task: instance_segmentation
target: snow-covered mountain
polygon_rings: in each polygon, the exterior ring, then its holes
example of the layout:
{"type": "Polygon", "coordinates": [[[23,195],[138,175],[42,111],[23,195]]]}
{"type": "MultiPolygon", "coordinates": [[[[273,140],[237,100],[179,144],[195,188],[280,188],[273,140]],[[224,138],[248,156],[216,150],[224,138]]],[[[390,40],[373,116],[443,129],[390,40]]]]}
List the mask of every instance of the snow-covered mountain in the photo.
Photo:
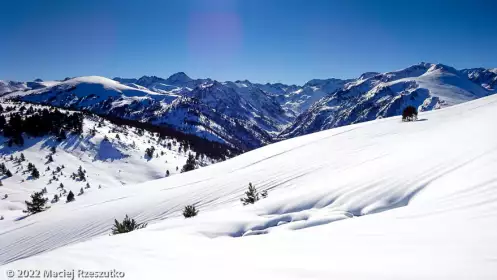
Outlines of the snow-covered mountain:
{"type": "Polygon", "coordinates": [[[171,177],[123,188],[106,188],[77,197],[76,202],[55,204],[51,209],[16,221],[11,217],[0,222],[0,278],[12,269],[16,273],[25,269],[51,271],[119,271],[125,274],[124,279],[325,279],[377,280],[394,279],[492,280],[497,278],[497,243],[494,239],[497,235],[497,130],[493,129],[497,113],[497,94],[439,110],[420,113],[418,122],[402,122],[400,117],[392,117],[328,130],[268,145],[223,162],[171,177]],[[146,228],[124,234],[109,236],[114,219],[122,220],[125,215],[148,224],[146,228]],[[250,181],[259,192],[268,191],[268,197],[245,207],[240,203],[250,181]],[[185,219],[181,215],[184,205],[194,204],[200,211],[197,217],[185,219]]]}
{"type": "Polygon", "coordinates": [[[442,64],[421,63],[402,70],[380,74],[374,74],[364,75],[355,81],[347,83],[343,88],[321,99],[305,112],[298,116],[294,123],[283,131],[280,136],[284,138],[289,138],[335,127],[402,114],[402,109],[409,105],[415,106],[420,111],[427,111],[457,104],[486,96],[493,92],[470,80],[466,73],[442,64]]]}
{"type": "Polygon", "coordinates": [[[384,73],[368,72],[355,79],[314,79],[301,86],[276,83],[259,84],[244,80],[220,82],[209,79],[194,79],[180,71],[167,78],[144,76],[140,78],[116,78],[112,80],[102,77],[90,76],[48,82],[38,81],[25,83],[13,82],[3,82],[4,99],[17,99],[67,108],[91,111],[98,114],[150,123],[163,126],[225,144],[243,151],[253,149],[280,140],[321,130],[384,117],[399,115],[406,105],[415,105],[421,112],[461,103],[494,93],[497,85],[497,70],[480,68],[459,70],[441,64],[421,63],[401,70],[384,73]]]}
{"type": "MultiPolygon", "coordinates": [[[[25,205],[24,201],[29,199],[29,195],[46,187],[48,197],[52,198],[55,194],[59,195],[64,190],[78,194],[82,187],[86,193],[97,192],[101,189],[116,188],[179,174],[190,153],[196,156],[198,167],[205,166],[220,161],[204,154],[189,142],[172,136],[159,137],[159,133],[152,132],[139,128],[115,123],[92,115],[84,117],[82,134],[67,133],[67,139],[58,141],[56,136],[52,135],[40,137],[31,137],[24,133],[24,145],[20,146],[15,145],[9,146],[7,138],[0,133],[0,161],[11,172],[12,178],[0,172],[0,180],[4,186],[0,186],[0,215],[8,220],[21,216],[25,205]],[[27,169],[29,163],[33,164],[40,171],[40,178],[33,179],[27,169]],[[70,174],[78,172],[80,165],[84,170],[86,177],[84,181],[72,179],[70,174]],[[146,153],[147,149],[153,149],[151,157],[146,153]],[[59,189],[61,184],[65,185],[63,189],[59,189]],[[86,184],[90,184],[90,188],[86,189],[86,184]],[[17,161],[22,156],[25,160],[17,161]]],[[[45,106],[25,104],[7,103],[0,103],[1,108],[0,117],[6,116],[8,121],[10,115],[19,112],[25,117],[35,113],[29,113],[31,107],[35,110],[52,109],[45,106]]]]}
{"type": "Polygon", "coordinates": [[[0,96],[4,94],[16,91],[24,90],[28,88],[26,84],[27,83],[12,81],[6,81],[0,80],[0,96]]]}
{"type": "Polygon", "coordinates": [[[162,79],[155,77],[143,77],[136,81],[128,79],[122,81],[127,85],[117,82],[121,79],[112,80],[102,77],[80,77],[60,82],[54,82],[51,86],[14,92],[9,94],[3,98],[15,99],[65,108],[81,110],[86,110],[99,114],[151,123],[159,125],[166,125],[180,131],[200,136],[210,140],[227,144],[239,149],[248,150],[270,143],[272,139],[271,135],[276,134],[293,119],[291,115],[287,115],[280,105],[273,98],[254,86],[248,87],[239,83],[220,83],[209,79],[201,80],[190,80],[185,74],[178,73],[166,79],[162,79]],[[167,86],[170,90],[166,91],[167,86]]]}
{"type": "Polygon", "coordinates": [[[331,78],[333,79],[314,79],[301,86],[290,86],[268,85],[256,85],[260,88],[275,96],[284,109],[296,116],[302,113],[320,99],[344,87],[348,83],[355,80],[344,80],[331,78]]]}
{"type": "Polygon", "coordinates": [[[467,75],[470,80],[474,82],[479,84],[485,88],[492,91],[497,91],[497,68],[490,69],[480,68],[474,68],[470,69],[465,69],[461,70],[461,72],[467,75]]]}

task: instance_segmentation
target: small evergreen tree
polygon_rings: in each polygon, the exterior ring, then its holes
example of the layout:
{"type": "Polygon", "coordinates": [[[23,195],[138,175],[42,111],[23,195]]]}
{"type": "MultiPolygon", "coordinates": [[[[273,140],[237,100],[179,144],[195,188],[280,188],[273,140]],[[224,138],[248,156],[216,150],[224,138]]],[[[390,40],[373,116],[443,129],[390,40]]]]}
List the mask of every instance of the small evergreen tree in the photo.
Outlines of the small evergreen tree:
{"type": "Polygon", "coordinates": [[[148,158],[152,158],[154,153],[155,149],[152,145],[151,147],[146,149],[145,154],[148,158]]]}
{"type": "Polygon", "coordinates": [[[71,191],[70,190],[67,196],[67,201],[66,201],[67,203],[70,202],[74,201],[75,199],[74,193],[71,191]]]}
{"type": "Polygon", "coordinates": [[[265,197],[266,199],[268,195],[267,190],[264,190],[261,194],[261,196],[264,200],[265,197]]]}
{"type": "Polygon", "coordinates": [[[25,157],[23,153],[21,153],[20,158],[21,163],[22,162],[25,161],[25,157]]]}
{"type": "Polygon", "coordinates": [[[166,177],[169,177],[170,175],[170,173],[168,169],[166,172],[166,177]]]}
{"type": "Polygon", "coordinates": [[[54,146],[53,145],[50,149],[51,153],[54,154],[56,153],[56,147],[54,146]]]}
{"type": "Polygon", "coordinates": [[[112,232],[113,235],[130,232],[134,230],[145,228],[148,225],[145,223],[136,223],[135,219],[130,219],[127,214],[124,219],[121,223],[115,219],[115,224],[113,225],[112,232]]]}
{"type": "Polygon", "coordinates": [[[55,203],[59,201],[59,196],[56,194],[55,194],[52,200],[52,203],[55,203]]]}
{"type": "Polygon", "coordinates": [[[197,215],[199,211],[197,210],[196,209],[194,205],[188,205],[184,207],[183,215],[186,219],[187,218],[193,217],[197,215]]]}
{"type": "MultiPolygon", "coordinates": [[[[253,183],[249,183],[248,191],[245,192],[246,197],[240,199],[242,200],[243,205],[253,204],[258,201],[260,200],[259,194],[257,190],[252,184],[253,183]]],[[[263,191],[261,195],[263,199],[267,197],[267,191],[263,191]]]]}
{"type": "Polygon", "coordinates": [[[81,188],[79,193],[78,196],[82,195],[83,193],[84,195],[84,190],[85,189],[81,188]]]}
{"type": "Polygon", "coordinates": [[[86,178],[85,173],[80,165],[78,169],[78,173],[77,175],[79,178],[79,180],[84,181],[86,181],[86,178]]]}
{"type": "Polygon", "coordinates": [[[47,163],[50,163],[54,161],[52,155],[48,155],[47,159],[48,157],[47,163]]]}
{"type": "Polygon", "coordinates": [[[190,171],[195,169],[196,165],[195,157],[190,153],[189,152],[188,158],[185,165],[183,167],[181,171],[182,173],[190,171]]]}
{"type": "Polygon", "coordinates": [[[35,168],[37,167],[33,167],[32,172],[31,170],[31,175],[34,179],[38,179],[40,176],[39,171],[35,168]]]}
{"type": "Polygon", "coordinates": [[[411,106],[407,106],[403,111],[402,116],[402,121],[413,121],[417,120],[417,115],[418,113],[415,107],[411,106]]]}
{"type": "Polygon", "coordinates": [[[7,177],[12,177],[12,175],[11,171],[7,169],[7,172],[6,170],[5,174],[7,177]]]}
{"type": "Polygon", "coordinates": [[[43,193],[41,192],[36,192],[31,195],[31,201],[25,201],[27,208],[27,212],[31,214],[35,214],[43,211],[46,209],[45,206],[47,199],[43,197],[43,193]]]}
{"type": "Polygon", "coordinates": [[[90,188],[90,184],[88,183],[87,183],[85,188],[88,189],[90,188]]]}

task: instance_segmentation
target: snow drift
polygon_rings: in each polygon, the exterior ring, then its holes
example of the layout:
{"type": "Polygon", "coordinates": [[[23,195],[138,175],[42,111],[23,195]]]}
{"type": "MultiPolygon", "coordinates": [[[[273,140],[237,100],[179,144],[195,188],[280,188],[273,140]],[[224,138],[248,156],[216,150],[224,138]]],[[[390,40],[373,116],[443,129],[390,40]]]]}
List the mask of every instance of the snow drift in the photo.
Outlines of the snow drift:
{"type": "Polygon", "coordinates": [[[493,122],[497,117],[497,96],[491,96],[444,109],[421,113],[417,122],[403,123],[398,116],[324,131],[266,146],[221,163],[180,175],[123,188],[104,190],[97,195],[87,195],[74,202],[26,218],[0,230],[0,274],[3,278],[7,269],[82,269],[98,271],[115,269],[125,272],[127,279],[449,279],[495,279],[497,275],[497,172],[497,131],[493,122]],[[125,214],[149,225],[146,229],[116,236],[108,236],[114,218],[122,219],[125,214]],[[269,197],[249,206],[242,206],[240,200],[250,181],[259,191],[268,190],[269,197]],[[200,211],[199,216],[189,219],[182,218],[180,212],[186,204],[195,204],[200,211]]]}

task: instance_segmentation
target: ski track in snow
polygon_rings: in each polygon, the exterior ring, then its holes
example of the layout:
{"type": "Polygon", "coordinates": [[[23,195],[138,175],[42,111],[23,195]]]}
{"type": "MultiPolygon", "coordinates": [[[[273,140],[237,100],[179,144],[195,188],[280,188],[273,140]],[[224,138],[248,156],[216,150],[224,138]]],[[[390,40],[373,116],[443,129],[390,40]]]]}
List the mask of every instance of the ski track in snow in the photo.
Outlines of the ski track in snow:
{"type": "Polygon", "coordinates": [[[230,160],[183,174],[122,188],[110,188],[80,197],[74,202],[28,217],[0,230],[0,273],[7,269],[83,269],[103,270],[116,269],[126,272],[126,279],[234,279],[497,279],[497,241],[497,130],[493,122],[497,117],[497,96],[491,96],[444,109],[421,113],[419,122],[403,123],[398,116],[320,132],[276,143],[244,154],[230,160]],[[140,222],[149,222],[148,228],[117,236],[108,236],[114,219],[122,219],[126,214],[140,222]],[[268,190],[269,196],[253,205],[242,206],[240,200],[250,181],[259,191],[268,190]],[[200,212],[196,218],[184,219],[181,215],[183,206],[194,203],[200,212]]]}

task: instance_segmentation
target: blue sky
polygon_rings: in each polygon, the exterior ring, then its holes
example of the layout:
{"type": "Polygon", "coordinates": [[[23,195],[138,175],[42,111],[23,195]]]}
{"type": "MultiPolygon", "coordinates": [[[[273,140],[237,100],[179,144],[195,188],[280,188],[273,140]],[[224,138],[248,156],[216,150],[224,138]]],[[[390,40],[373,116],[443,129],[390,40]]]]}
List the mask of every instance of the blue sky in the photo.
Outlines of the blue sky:
{"type": "Polygon", "coordinates": [[[243,79],[259,82],[280,82],[301,84],[312,78],[351,78],[368,71],[384,72],[403,68],[422,61],[448,64],[457,68],[478,67],[497,67],[497,1],[489,0],[462,1],[458,0],[362,0],[212,0],[114,1],[106,0],[66,1],[17,0],[3,2],[0,11],[0,79],[20,80],[47,79],[62,79],[68,76],[95,75],[129,77],[152,75],[166,77],[175,72],[183,71],[193,78],[210,77],[221,81],[243,79]]]}

